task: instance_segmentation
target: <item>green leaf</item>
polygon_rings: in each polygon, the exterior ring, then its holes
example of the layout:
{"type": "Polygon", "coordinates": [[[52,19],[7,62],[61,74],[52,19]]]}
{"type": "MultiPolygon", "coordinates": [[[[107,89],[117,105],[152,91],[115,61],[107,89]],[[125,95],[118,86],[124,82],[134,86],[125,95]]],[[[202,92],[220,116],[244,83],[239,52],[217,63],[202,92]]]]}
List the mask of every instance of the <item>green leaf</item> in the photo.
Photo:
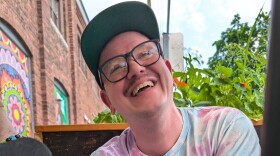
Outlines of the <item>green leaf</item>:
{"type": "Polygon", "coordinates": [[[234,82],[234,88],[235,88],[240,91],[243,90],[245,90],[245,87],[241,85],[241,83],[240,82],[236,82],[235,84],[234,82]]]}
{"type": "Polygon", "coordinates": [[[195,94],[199,94],[200,92],[200,90],[196,87],[190,87],[190,88],[195,94]]]}
{"type": "Polygon", "coordinates": [[[244,103],[243,101],[244,107],[247,113],[248,112],[250,114],[251,114],[255,111],[251,108],[251,104],[250,103],[245,101],[244,103]]]}
{"type": "Polygon", "coordinates": [[[228,84],[226,81],[220,78],[214,78],[214,83],[218,84],[219,85],[224,85],[228,84]]]}
{"type": "Polygon", "coordinates": [[[232,69],[230,68],[228,68],[224,66],[219,66],[217,67],[219,72],[219,73],[223,75],[225,79],[226,78],[227,78],[231,76],[232,74],[232,69]]]}
{"type": "Polygon", "coordinates": [[[174,97],[173,100],[176,106],[179,107],[184,107],[188,106],[189,103],[183,99],[181,99],[174,97]]]}
{"type": "Polygon", "coordinates": [[[116,112],[113,116],[113,113],[112,115],[109,109],[106,109],[101,112],[99,113],[98,114],[93,120],[93,123],[119,123],[126,122],[121,116],[120,114],[116,112]]]}
{"type": "Polygon", "coordinates": [[[211,106],[212,102],[208,101],[201,101],[193,105],[196,107],[207,106],[211,106]]]}
{"type": "Polygon", "coordinates": [[[243,64],[243,62],[235,61],[237,62],[235,62],[238,67],[240,70],[244,70],[245,68],[243,64]]]}
{"type": "Polygon", "coordinates": [[[254,95],[256,99],[256,105],[263,109],[264,105],[264,94],[258,91],[259,90],[254,90],[254,95]]]}
{"type": "Polygon", "coordinates": [[[177,92],[173,92],[173,96],[178,99],[182,98],[181,94],[177,92]]]}
{"type": "Polygon", "coordinates": [[[181,77],[185,75],[185,73],[183,72],[173,72],[173,77],[181,77]]]}

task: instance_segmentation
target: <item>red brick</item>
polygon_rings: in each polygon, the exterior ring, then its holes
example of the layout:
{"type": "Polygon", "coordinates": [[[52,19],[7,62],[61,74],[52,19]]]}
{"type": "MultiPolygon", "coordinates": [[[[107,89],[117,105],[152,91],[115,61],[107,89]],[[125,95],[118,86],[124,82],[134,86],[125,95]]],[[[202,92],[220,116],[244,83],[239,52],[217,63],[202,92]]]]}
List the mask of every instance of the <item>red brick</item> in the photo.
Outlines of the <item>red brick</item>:
{"type": "Polygon", "coordinates": [[[69,118],[70,124],[80,124],[85,123],[84,118],[84,114],[91,118],[92,118],[92,113],[96,114],[104,108],[104,104],[101,101],[99,95],[99,90],[95,81],[88,68],[87,71],[87,75],[84,74],[79,65],[78,50],[78,36],[81,36],[80,32],[84,30],[85,26],[85,22],[81,15],[80,11],[75,0],[63,0],[64,16],[65,18],[63,22],[67,36],[63,39],[62,34],[56,31],[56,29],[51,22],[50,4],[50,0],[27,1],[9,0],[1,0],[0,5],[0,18],[7,22],[26,46],[32,56],[31,59],[32,102],[35,125],[48,125],[55,124],[55,119],[53,111],[54,107],[54,83],[55,79],[60,80],[69,96],[68,100],[69,118]]]}

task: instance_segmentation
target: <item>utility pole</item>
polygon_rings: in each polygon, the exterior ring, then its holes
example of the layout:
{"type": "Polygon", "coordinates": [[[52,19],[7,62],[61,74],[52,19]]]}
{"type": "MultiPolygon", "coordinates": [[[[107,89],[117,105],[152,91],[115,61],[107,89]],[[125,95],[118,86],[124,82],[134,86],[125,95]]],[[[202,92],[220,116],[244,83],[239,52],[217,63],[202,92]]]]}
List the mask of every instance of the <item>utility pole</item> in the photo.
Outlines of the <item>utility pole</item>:
{"type": "Polygon", "coordinates": [[[151,0],[147,0],[147,4],[151,7],[151,0]]]}
{"type": "Polygon", "coordinates": [[[167,8],[168,6],[167,10],[168,8],[167,13],[167,34],[169,34],[169,27],[170,13],[170,0],[168,0],[168,4],[167,8]]]}
{"type": "Polygon", "coordinates": [[[167,24],[166,33],[163,33],[163,49],[164,57],[165,55],[168,60],[169,58],[169,26],[170,10],[170,0],[168,0],[167,11],[167,24]]]}

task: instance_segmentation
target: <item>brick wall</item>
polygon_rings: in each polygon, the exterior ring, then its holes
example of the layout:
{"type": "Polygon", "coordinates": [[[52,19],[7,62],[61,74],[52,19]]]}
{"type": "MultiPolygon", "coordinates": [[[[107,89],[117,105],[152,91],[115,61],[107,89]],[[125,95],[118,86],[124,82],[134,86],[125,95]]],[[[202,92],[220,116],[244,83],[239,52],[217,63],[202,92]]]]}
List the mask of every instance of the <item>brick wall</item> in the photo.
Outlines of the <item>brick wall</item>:
{"type": "Polygon", "coordinates": [[[66,34],[65,38],[60,31],[52,21],[50,9],[50,0],[39,0],[35,1],[31,0],[0,0],[0,18],[8,24],[11,29],[15,31],[27,48],[31,56],[32,90],[32,100],[34,116],[34,121],[36,125],[46,125],[55,124],[54,111],[54,105],[55,101],[54,96],[54,82],[56,78],[64,87],[69,97],[69,118],[70,124],[78,124],[85,123],[84,116],[85,115],[92,119],[92,113],[96,113],[104,109],[104,106],[100,99],[97,85],[88,68],[86,68],[86,75],[79,64],[79,51],[78,40],[86,24],[81,15],[75,0],[60,0],[63,7],[64,20],[63,25],[65,29],[66,34]]]}

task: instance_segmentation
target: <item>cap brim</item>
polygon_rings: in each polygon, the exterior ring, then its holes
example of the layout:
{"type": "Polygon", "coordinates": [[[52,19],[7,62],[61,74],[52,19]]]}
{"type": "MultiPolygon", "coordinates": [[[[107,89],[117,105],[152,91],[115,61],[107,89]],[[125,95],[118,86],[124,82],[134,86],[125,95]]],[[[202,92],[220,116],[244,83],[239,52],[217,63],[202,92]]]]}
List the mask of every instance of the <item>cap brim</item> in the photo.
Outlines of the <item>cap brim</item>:
{"type": "Polygon", "coordinates": [[[81,42],[81,47],[82,53],[86,63],[93,74],[100,87],[100,82],[98,74],[98,68],[99,58],[102,51],[106,44],[115,36],[120,33],[128,31],[135,31],[141,33],[151,39],[159,39],[159,31],[157,21],[154,13],[150,7],[144,3],[134,1],[130,2],[125,2],[114,5],[104,10],[92,19],[87,26],[84,31],[82,35],[81,42]]]}

